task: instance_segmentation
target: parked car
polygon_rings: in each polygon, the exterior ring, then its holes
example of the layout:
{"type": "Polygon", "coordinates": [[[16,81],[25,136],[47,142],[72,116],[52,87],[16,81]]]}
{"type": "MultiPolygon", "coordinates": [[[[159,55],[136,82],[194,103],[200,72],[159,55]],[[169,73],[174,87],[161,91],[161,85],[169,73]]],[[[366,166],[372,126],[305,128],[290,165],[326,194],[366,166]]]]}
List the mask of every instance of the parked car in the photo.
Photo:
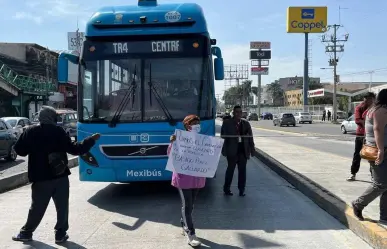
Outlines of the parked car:
{"type": "Polygon", "coordinates": [[[341,127],[341,132],[344,134],[356,132],[357,127],[357,123],[356,125],[355,120],[354,115],[353,115],[347,119],[343,121],[342,120],[341,127]]]}
{"type": "MultiPolygon", "coordinates": [[[[77,139],[77,112],[71,109],[56,109],[57,114],[58,116],[57,120],[58,118],[57,124],[63,128],[70,137],[74,137],[76,141],[77,139]]],[[[37,113],[36,113],[33,120],[33,123],[39,123],[38,117],[37,113]]]]}
{"type": "Polygon", "coordinates": [[[0,119],[0,158],[3,158],[8,161],[14,161],[17,159],[17,155],[13,148],[17,140],[17,136],[15,135],[14,130],[11,126],[2,119],[0,119]]]}
{"type": "Polygon", "coordinates": [[[273,120],[273,114],[268,112],[265,112],[261,114],[261,119],[266,120],[273,120]]]}
{"type": "Polygon", "coordinates": [[[258,121],[258,114],[256,113],[249,113],[248,117],[247,115],[247,120],[252,121],[258,121]]]}
{"type": "Polygon", "coordinates": [[[28,126],[32,125],[31,121],[28,118],[24,117],[3,117],[2,119],[8,124],[12,127],[13,130],[18,139],[22,133],[28,128],[28,126]]]}
{"type": "Polygon", "coordinates": [[[307,123],[312,124],[313,120],[313,118],[311,114],[306,112],[296,112],[295,116],[296,122],[300,124],[303,123],[307,123]]]}
{"type": "Polygon", "coordinates": [[[280,125],[278,126],[284,126],[284,125],[288,126],[293,125],[291,126],[296,126],[296,121],[294,115],[291,113],[281,113],[273,119],[273,122],[274,126],[280,125]]]}

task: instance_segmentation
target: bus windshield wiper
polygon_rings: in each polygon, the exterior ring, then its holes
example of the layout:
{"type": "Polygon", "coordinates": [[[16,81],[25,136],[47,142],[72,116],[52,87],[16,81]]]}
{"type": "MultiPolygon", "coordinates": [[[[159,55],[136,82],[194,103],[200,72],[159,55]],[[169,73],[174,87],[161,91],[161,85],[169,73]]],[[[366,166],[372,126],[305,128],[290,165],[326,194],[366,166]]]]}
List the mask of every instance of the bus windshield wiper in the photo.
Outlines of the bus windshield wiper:
{"type": "Polygon", "coordinates": [[[151,62],[149,65],[149,92],[150,102],[150,106],[152,106],[152,92],[160,106],[167,118],[169,123],[171,126],[175,126],[176,124],[176,122],[166,106],[164,102],[158,93],[155,87],[152,82],[152,73],[151,62]]]}
{"type": "Polygon", "coordinates": [[[136,82],[137,70],[136,65],[135,65],[132,82],[128,89],[126,89],[126,92],[124,96],[116,110],[114,115],[112,119],[109,123],[109,127],[116,127],[116,125],[120,119],[122,114],[129,102],[131,95],[132,97],[132,105],[134,105],[135,95],[137,86],[136,82]]]}

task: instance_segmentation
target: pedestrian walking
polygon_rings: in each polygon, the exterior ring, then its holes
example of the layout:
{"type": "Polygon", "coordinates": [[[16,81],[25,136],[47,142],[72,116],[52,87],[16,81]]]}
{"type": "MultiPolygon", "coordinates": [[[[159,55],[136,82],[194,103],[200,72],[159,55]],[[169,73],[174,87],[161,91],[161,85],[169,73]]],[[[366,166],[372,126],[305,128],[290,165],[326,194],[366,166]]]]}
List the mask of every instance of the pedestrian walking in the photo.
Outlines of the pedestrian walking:
{"type": "Polygon", "coordinates": [[[322,121],[325,122],[326,120],[326,110],[324,110],[322,116],[322,121]]]}
{"type": "Polygon", "coordinates": [[[230,189],[236,165],[238,165],[238,187],[240,196],[245,196],[246,174],[246,167],[247,161],[255,151],[255,147],[250,123],[246,120],[241,118],[242,116],[242,107],[237,105],[233,110],[233,118],[224,121],[221,128],[221,137],[225,139],[221,154],[226,157],[228,162],[223,189],[225,195],[232,196],[233,194],[230,189]]]}
{"type": "Polygon", "coordinates": [[[55,226],[55,243],[62,243],[69,239],[67,232],[69,226],[68,222],[69,204],[69,181],[68,177],[71,173],[67,165],[68,163],[67,153],[75,155],[80,155],[88,152],[99,138],[100,134],[95,134],[87,138],[81,143],[73,142],[62,127],[57,126],[57,114],[54,108],[47,106],[43,106],[39,113],[39,125],[30,126],[21,135],[14,147],[15,152],[21,156],[28,156],[28,178],[31,183],[32,197],[32,202],[29,211],[27,220],[25,224],[21,229],[18,235],[11,237],[16,241],[31,241],[33,233],[41,222],[51,198],[53,199],[56,208],[57,216],[57,222],[55,226]]]}
{"type": "Polygon", "coordinates": [[[360,152],[364,143],[365,129],[365,121],[367,114],[368,109],[372,106],[375,100],[375,94],[371,92],[368,92],[364,97],[363,102],[356,106],[355,111],[355,122],[357,125],[355,143],[355,147],[350,172],[351,170],[351,176],[347,178],[347,181],[355,181],[356,179],[356,175],[360,169],[360,165],[361,161],[360,152]]]}
{"type": "Polygon", "coordinates": [[[331,114],[330,110],[328,110],[327,115],[328,121],[331,121],[331,114]]]}
{"type": "Polygon", "coordinates": [[[382,224],[387,225],[387,161],[385,157],[385,154],[387,150],[387,89],[383,89],[376,97],[375,105],[368,111],[365,123],[365,144],[364,150],[368,151],[362,155],[368,156],[372,172],[372,183],[361,196],[351,203],[352,204],[355,216],[360,220],[364,220],[362,213],[363,209],[370,203],[378,197],[381,196],[380,201],[380,217],[379,222],[382,224]]]}
{"type": "MultiPolygon", "coordinates": [[[[188,244],[193,247],[197,247],[201,245],[201,241],[197,238],[193,222],[193,218],[192,215],[195,201],[198,194],[199,190],[205,186],[206,178],[204,177],[198,177],[180,174],[173,172],[172,181],[171,185],[177,188],[180,196],[182,205],[181,216],[181,220],[180,220],[183,231],[183,233],[187,238],[188,244]]],[[[198,133],[200,132],[200,118],[195,115],[188,115],[183,119],[184,128],[188,131],[198,133]]],[[[171,143],[168,148],[168,154],[169,154],[173,143],[176,139],[176,135],[172,135],[170,139],[171,143]]]]}

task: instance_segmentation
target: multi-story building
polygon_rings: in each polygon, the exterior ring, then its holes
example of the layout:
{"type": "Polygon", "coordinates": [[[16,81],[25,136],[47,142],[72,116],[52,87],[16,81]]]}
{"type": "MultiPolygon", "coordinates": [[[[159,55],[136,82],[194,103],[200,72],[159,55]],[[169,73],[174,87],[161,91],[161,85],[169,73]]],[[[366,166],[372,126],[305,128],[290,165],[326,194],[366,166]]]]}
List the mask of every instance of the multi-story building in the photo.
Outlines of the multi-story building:
{"type": "Polygon", "coordinates": [[[37,44],[29,43],[0,43],[0,108],[0,116],[21,116],[30,117],[32,113],[36,112],[40,104],[47,103],[50,99],[54,101],[57,95],[53,95],[57,88],[57,62],[58,54],[43,47],[37,44]]]}

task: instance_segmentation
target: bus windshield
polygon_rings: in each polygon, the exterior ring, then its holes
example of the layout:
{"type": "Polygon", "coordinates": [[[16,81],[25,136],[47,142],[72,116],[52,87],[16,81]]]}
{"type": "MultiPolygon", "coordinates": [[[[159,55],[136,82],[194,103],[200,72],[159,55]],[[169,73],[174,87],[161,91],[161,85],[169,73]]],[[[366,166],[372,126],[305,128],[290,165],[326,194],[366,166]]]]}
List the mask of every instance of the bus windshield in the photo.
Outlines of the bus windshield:
{"type": "Polygon", "coordinates": [[[83,96],[82,121],[91,122],[110,122],[121,104],[122,112],[118,123],[136,122],[167,121],[168,116],[162,105],[174,120],[181,121],[187,114],[197,114],[203,119],[210,119],[213,115],[213,88],[210,73],[210,58],[207,52],[205,39],[187,39],[183,40],[169,41],[163,40],[159,41],[113,42],[85,42],[84,48],[89,50],[83,54],[83,68],[82,87],[83,96]],[[193,43],[198,43],[199,47],[194,49],[193,43]],[[129,94],[128,101],[121,101],[129,94]]]}

